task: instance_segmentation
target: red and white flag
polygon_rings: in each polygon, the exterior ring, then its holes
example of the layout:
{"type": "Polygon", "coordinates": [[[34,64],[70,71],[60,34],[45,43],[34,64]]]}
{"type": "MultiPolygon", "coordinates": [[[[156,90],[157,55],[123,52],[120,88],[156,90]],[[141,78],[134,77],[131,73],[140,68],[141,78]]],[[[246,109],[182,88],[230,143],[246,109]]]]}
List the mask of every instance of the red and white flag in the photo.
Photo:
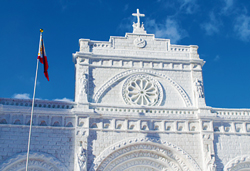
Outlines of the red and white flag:
{"type": "Polygon", "coordinates": [[[49,81],[48,68],[48,63],[46,54],[45,49],[44,42],[42,34],[43,30],[41,28],[40,33],[41,31],[40,38],[39,46],[38,57],[39,61],[44,65],[44,74],[48,81],[49,81]]]}

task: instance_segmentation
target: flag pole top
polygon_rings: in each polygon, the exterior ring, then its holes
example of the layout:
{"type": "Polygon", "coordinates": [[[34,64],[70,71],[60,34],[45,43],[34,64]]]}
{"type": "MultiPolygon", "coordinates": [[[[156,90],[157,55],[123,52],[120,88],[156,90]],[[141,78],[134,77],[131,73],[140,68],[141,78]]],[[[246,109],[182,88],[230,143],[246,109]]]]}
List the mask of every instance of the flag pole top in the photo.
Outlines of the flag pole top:
{"type": "Polygon", "coordinates": [[[40,29],[41,34],[43,31],[43,29],[40,29]]]}

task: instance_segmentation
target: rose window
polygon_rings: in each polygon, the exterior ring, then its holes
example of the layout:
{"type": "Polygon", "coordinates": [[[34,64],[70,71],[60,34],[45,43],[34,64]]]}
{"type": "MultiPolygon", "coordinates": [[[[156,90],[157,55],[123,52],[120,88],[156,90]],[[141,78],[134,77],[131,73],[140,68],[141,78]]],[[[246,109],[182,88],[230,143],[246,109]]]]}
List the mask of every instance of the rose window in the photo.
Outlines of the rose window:
{"type": "Polygon", "coordinates": [[[162,90],[161,86],[158,81],[157,81],[150,76],[146,75],[133,75],[126,80],[123,86],[123,96],[124,100],[127,104],[145,106],[149,106],[160,105],[160,104],[162,100],[162,90]]]}

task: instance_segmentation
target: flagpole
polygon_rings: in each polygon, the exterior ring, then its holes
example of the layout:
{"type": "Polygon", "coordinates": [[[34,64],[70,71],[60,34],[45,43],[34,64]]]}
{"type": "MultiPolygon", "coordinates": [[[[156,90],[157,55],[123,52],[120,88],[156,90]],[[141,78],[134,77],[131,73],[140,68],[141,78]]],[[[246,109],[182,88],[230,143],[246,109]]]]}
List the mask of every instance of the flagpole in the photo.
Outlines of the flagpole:
{"type": "MultiPolygon", "coordinates": [[[[31,111],[30,124],[29,132],[28,145],[27,152],[26,167],[26,171],[28,171],[28,168],[29,154],[30,147],[31,135],[32,126],[33,118],[34,102],[35,98],[36,87],[37,79],[38,67],[39,59],[37,59],[36,73],[35,77],[34,88],[33,94],[32,105],[31,111]]],[[[41,41],[42,32],[40,28],[40,39],[41,41]]],[[[40,44],[39,47],[40,49],[40,44]]]]}

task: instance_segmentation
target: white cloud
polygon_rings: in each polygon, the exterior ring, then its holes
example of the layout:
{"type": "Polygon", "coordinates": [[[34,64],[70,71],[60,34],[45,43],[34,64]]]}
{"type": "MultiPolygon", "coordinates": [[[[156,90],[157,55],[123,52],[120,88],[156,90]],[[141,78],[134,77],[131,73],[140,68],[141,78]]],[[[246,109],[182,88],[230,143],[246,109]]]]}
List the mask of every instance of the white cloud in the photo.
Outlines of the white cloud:
{"type": "Polygon", "coordinates": [[[222,13],[225,14],[227,14],[233,6],[234,2],[234,0],[223,0],[225,4],[225,5],[222,9],[222,13]]]}
{"type": "Polygon", "coordinates": [[[129,4],[126,4],[124,7],[123,11],[127,11],[129,7],[129,4]]]}
{"type": "Polygon", "coordinates": [[[132,32],[133,28],[132,27],[133,22],[137,22],[136,19],[136,17],[135,17],[131,15],[131,16],[128,17],[123,19],[118,27],[118,31],[123,33],[124,31],[127,32],[132,32]]]}
{"type": "Polygon", "coordinates": [[[236,26],[235,24],[234,29],[236,33],[239,37],[241,40],[245,41],[249,41],[250,39],[250,17],[245,15],[242,15],[236,18],[236,26]]]}
{"type": "Polygon", "coordinates": [[[14,93],[13,98],[20,99],[30,99],[30,94],[26,93],[22,93],[24,94],[15,94],[14,93]]]}
{"type": "Polygon", "coordinates": [[[198,8],[198,6],[196,2],[196,0],[179,0],[179,1],[181,4],[179,9],[181,10],[179,11],[182,11],[188,14],[192,14],[196,12],[198,8]]]}
{"type": "Polygon", "coordinates": [[[217,61],[221,60],[220,59],[220,56],[219,55],[215,55],[217,56],[212,60],[217,61]]]}
{"type": "Polygon", "coordinates": [[[68,2],[69,4],[68,0],[59,0],[59,3],[62,11],[65,11],[68,7],[68,2]]]}
{"type": "Polygon", "coordinates": [[[204,29],[206,34],[208,35],[212,35],[219,32],[219,26],[222,24],[218,22],[213,12],[212,11],[209,15],[209,20],[211,21],[201,24],[201,28],[204,29]]]}
{"type": "MultiPolygon", "coordinates": [[[[30,94],[26,93],[22,93],[24,94],[15,94],[11,97],[18,99],[31,99],[30,96],[30,94]]],[[[71,99],[69,99],[65,97],[61,99],[54,99],[54,101],[71,102],[73,102],[73,100],[71,99]]],[[[34,98],[37,100],[48,100],[48,99],[34,98]]]]}
{"type": "Polygon", "coordinates": [[[67,102],[73,102],[73,100],[71,99],[69,99],[65,97],[61,99],[54,99],[54,101],[58,101],[67,102]]]}
{"type": "Polygon", "coordinates": [[[162,23],[156,23],[156,21],[154,20],[148,20],[146,23],[146,29],[150,32],[154,34],[158,38],[166,38],[171,39],[172,44],[173,43],[176,43],[183,38],[188,36],[187,32],[185,30],[181,29],[177,22],[175,20],[168,18],[165,22],[161,24],[162,23]]]}
{"type": "Polygon", "coordinates": [[[162,4],[164,8],[171,9],[171,11],[175,10],[175,16],[181,14],[179,13],[192,14],[196,13],[199,8],[199,5],[197,4],[197,0],[165,0],[161,1],[163,0],[158,0],[157,2],[162,4]]]}

